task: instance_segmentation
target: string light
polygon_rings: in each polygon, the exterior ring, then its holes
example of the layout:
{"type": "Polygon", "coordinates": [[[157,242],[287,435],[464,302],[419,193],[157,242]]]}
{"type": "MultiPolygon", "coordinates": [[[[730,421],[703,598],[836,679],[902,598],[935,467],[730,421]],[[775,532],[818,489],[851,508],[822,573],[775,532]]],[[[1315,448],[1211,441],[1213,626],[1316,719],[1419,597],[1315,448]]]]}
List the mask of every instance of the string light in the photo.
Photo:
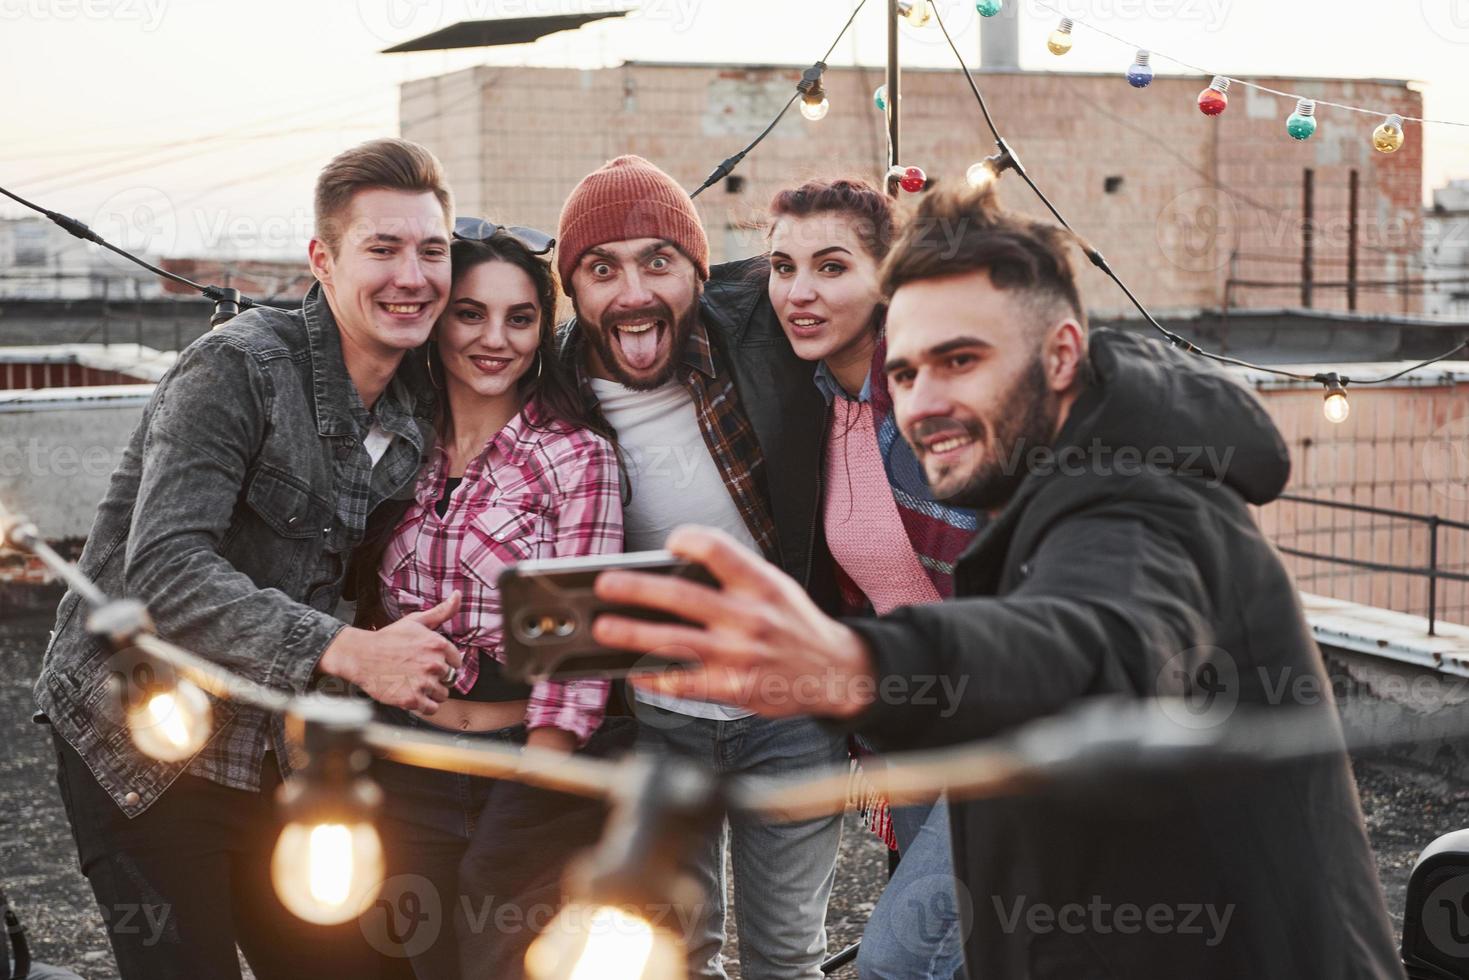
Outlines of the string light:
{"type": "Polygon", "coordinates": [[[1337,374],[1333,372],[1319,377],[1326,389],[1323,409],[1326,420],[1339,425],[1349,417],[1350,407],[1345,390],[1345,381],[1337,374]]]}
{"type": "Polygon", "coordinates": [[[1315,101],[1303,98],[1297,101],[1296,109],[1287,119],[1286,128],[1289,135],[1295,140],[1302,141],[1309,139],[1317,130],[1317,121],[1315,117],[1315,101]]]}
{"type": "Polygon", "coordinates": [[[972,189],[981,190],[991,185],[1007,170],[1012,169],[1023,172],[1018,159],[1002,139],[998,143],[1000,152],[970,166],[966,172],[966,181],[972,189]]]}
{"type": "Polygon", "coordinates": [[[1201,112],[1209,116],[1217,116],[1224,112],[1228,104],[1228,99],[1227,95],[1231,80],[1224,76],[1215,75],[1209,86],[1200,93],[1197,103],[1201,112]]]}
{"type": "Polygon", "coordinates": [[[1129,68],[1126,74],[1127,81],[1133,88],[1145,88],[1151,83],[1154,77],[1154,72],[1150,65],[1150,52],[1144,49],[1138,49],[1134,62],[1129,68]]]}
{"type": "Polygon", "coordinates": [[[1072,35],[1074,20],[1068,17],[1062,17],[1059,26],[1048,36],[1047,47],[1051,53],[1058,56],[1064,55],[1071,50],[1074,42],[1072,35]]]}
{"type": "Polygon", "coordinates": [[[826,117],[830,109],[830,103],[827,97],[819,73],[813,83],[802,92],[800,110],[803,117],[809,121],[820,121],[826,117]]]}
{"type": "Polygon", "coordinates": [[[898,14],[914,27],[924,27],[932,20],[933,12],[930,0],[898,0],[897,6],[898,14]]]}
{"type": "Polygon", "coordinates": [[[272,855],[271,872],[275,890],[282,903],[300,919],[320,925],[336,925],[357,918],[376,898],[386,871],[382,843],[373,821],[381,805],[382,791],[366,774],[372,755],[361,743],[358,731],[371,720],[371,708],[361,703],[331,698],[307,698],[290,721],[304,727],[299,736],[310,759],[300,776],[284,783],[280,796],[285,824],[272,855]]]}
{"type": "Polygon", "coordinates": [[[885,84],[877,87],[873,95],[873,100],[877,109],[885,112],[887,108],[886,89],[885,84]]]}
{"type": "Polygon", "coordinates": [[[188,679],[180,679],[165,689],[146,692],[140,701],[126,710],[126,718],[131,737],[137,747],[148,756],[161,762],[181,762],[194,756],[205,744],[211,731],[212,709],[207,695],[188,679]]]}
{"type": "Polygon", "coordinates": [[[976,8],[979,14],[983,17],[989,18],[997,15],[1003,10],[1003,0],[979,0],[976,4],[976,8]]]}
{"type": "Polygon", "coordinates": [[[906,193],[918,193],[926,188],[928,181],[926,174],[920,167],[914,166],[902,168],[902,174],[898,178],[898,184],[906,193]]]}
{"type": "Polygon", "coordinates": [[[1384,153],[1394,153],[1404,144],[1404,120],[1402,116],[1397,114],[1391,114],[1373,131],[1372,140],[1374,148],[1378,151],[1384,153]]]}

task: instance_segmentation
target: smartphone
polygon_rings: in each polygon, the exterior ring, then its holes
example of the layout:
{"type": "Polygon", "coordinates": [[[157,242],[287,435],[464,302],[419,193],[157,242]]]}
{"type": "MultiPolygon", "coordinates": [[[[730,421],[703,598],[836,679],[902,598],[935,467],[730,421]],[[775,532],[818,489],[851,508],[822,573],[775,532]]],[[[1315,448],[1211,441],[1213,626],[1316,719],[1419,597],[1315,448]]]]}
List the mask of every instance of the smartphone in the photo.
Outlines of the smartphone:
{"type": "Polygon", "coordinates": [[[682,666],[686,661],[643,653],[609,649],[597,644],[591,634],[592,621],[599,615],[608,613],[655,622],[688,623],[686,619],[640,607],[605,603],[594,595],[594,581],[603,571],[624,570],[675,576],[717,588],[718,583],[702,565],[682,559],[665,550],[621,554],[528,560],[508,566],[498,579],[502,610],[506,676],[528,682],[585,678],[619,678],[631,672],[657,671],[682,666]]]}

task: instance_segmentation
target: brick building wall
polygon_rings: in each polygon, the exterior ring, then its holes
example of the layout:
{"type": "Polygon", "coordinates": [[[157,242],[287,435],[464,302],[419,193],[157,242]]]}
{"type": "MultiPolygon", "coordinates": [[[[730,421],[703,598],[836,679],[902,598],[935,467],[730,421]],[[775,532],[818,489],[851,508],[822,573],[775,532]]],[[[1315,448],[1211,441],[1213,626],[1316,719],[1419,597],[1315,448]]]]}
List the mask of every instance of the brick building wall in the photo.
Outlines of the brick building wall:
{"type": "MultiPolygon", "coordinates": [[[[1360,171],[1359,279],[1374,282],[1414,276],[1421,247],[1421,130],[1410,128],[1406,145],[1392,156],[1371,149],[1372,118],[1322,107],[1318,134],[1303,144],[1286,137],[1283,123],[1293,104],[1237,86],[1222,117],[1206,119],[1194,105],[1205,79],[1159,76],[1147,90],[1133,90],[1117,75],[986,72],[977,76],[1001,128],[1036,180],[1149,306],[1161,311],[1221,307],[1229,280],[1288,282],[1286,289],[1230,284],[1229,301],[1245,307],[1299,306],[1303,170],[1315,171],[1317,282],[1346,279],[1348,173],[1360,171]]],[[[406,83],[400,93],[401,135],[428,144],[445,161],[462,212],[554,230],[563,199],[582,176],[616,154],[634,152],[653,159],[691,189],[767,124],[799,78],[799,69],[633,64],[593,71],[482,67],[406,83]]],[[[698,199],[716,261],[761,251],[763,209],[777,189],[810,176],[853,173],[877,180],[885,168],[886,139],[883,119],[871,99],[883,76],[879,69],[832,68],[825,79],[833,108],[820,123],[808,123],[794,111],[739,168],[741,190],[717,185],[698,199]]],[[[958,72],[914,69],[903,76],[903,158],[941,181],[961,181],[967,166],[994,151],[973,98],[958,72]]],[[[1412,115],[1421,114],[1421,96],[1402,82],[1264,78],[1270,87],[1412,115]]],[[[1417,312],[1421,302],[1416,290],[1363,288],[1357,308],[1365,312],[1417,312]]],[[[1104,315],[1126,310],[1125,298],[1089,266],[1082,283],[1091,308],[1104,315]]],[[[1005,204],[1042,218],[1045,211],[1013,175],[1001,182],[1005,204]]],[[[1346,309],[1345,289],[1321,286],[1312,300],[1319,309],[1346,309]]]]}

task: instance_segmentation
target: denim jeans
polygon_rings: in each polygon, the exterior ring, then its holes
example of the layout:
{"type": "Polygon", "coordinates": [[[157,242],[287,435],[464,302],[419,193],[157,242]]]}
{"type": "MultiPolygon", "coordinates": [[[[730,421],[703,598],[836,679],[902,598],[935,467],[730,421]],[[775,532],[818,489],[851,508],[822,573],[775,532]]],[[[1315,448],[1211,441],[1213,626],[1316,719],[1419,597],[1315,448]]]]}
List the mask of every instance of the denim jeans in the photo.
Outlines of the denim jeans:
{"type": "MultiPolygon", "coordinates": [[[[747,980],[802,980],[821,977],[820,966],[826,952],[825,914],[833,882],[841,831],[841,815],[774,825],[752,815],[730,814],[725,832],[711,836],[688,869],[710,900],[702,909],[680,910],[688,947],[690,976],[697,978],[726,978],[720,955],[725,936],[725,853],[728,846],[734,877],[734,901],[742,976],[747,980]]],[[[718,774],[755,773],[770,776],[846,762],[846,739],[807,718],[771,720],[753,717],[727,721],[704,720],[637,703],[639,751],[673,753],[698,762],[718,774]]]]}
{"type": "Polygon", "coordinates": [[[964,980],[963,947],[965,923],[957,900],[947,801],[941,797],[936,803],[895,808],[892,812],[894,830],[902,856],[871,916],[863,935],[857,963],[860,980],[964,980]]]}

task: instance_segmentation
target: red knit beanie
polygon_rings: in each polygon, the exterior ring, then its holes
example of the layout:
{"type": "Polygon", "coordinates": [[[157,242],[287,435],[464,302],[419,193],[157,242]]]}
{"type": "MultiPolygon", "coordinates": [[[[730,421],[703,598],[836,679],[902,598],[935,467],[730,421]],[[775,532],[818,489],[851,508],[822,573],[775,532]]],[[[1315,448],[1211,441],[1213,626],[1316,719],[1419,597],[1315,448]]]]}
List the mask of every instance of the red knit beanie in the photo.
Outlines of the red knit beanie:
{"type": "Polygon", "coordinates": [[[601,244],[645,238],[669,240],[683,251],[694,264],[701,279],[709,278],[709,250],[707,238],[690,196],[673,178],[644,158],[630,154],[616,158],[583,179],[568,197],[561,212],[557,241],[558,270],[563,284],[569,291],[572,272],[586,251],[601,244]]]}

